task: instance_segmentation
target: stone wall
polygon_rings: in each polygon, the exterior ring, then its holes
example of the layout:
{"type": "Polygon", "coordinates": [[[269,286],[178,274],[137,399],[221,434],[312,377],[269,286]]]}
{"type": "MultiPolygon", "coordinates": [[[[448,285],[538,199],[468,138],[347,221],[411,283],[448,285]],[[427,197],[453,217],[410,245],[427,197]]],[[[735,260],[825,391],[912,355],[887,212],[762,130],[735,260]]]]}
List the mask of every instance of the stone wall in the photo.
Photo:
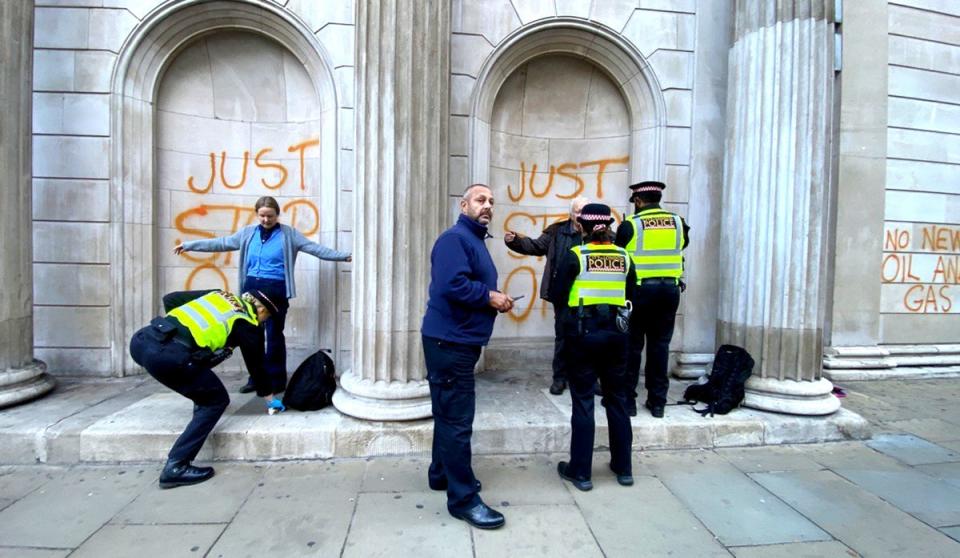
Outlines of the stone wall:
{"type": "Polygon", "coordinates": [[[887,150],[887,167],[883,238],[880,335],[882,344],[956,342],[960,324],[960,134],[960,12],[960,4],[943,0],[892,0],[888,3],[889,63],[887,150]]]}
{"type": "MultiPolygon", "coordinates": [[[[222,255],[205,262],[171,255],[175,241],[231,232],[253,217],[247,210],[259,195],[275,194],[285,209],[281,218],[323,244],[347,251],[352,246],[354,2],[315,2],[311,0],[222,2],[183,0],[39,0],[35,12],[33,182],[35,329],[36,353],[55,373],[113,375],[136,371],[125,355],[128,335],[159,308],[159,295],[170,289],[235,286],[235,257],[222,255]],[[217,159],[213,171],[219,175],[221,153],[225,156],[224,172],[203,192],[211,174],[210,153],[217,159]],[[135,99],[128,93],[144,81],[158,84],[135,99]],[[248,29],[261,37],[239,41],[233,26],[248,29]],[[289,51],[297,42],[310,45],[311,57],[289,51]],[[246,181],[242,179],[244,152],[248,153],[246,181]],[[287,170],[287,180],[280,185],[280,164],[287,170]],[[322,136],[324,144],[307,143],[322,136]]],[[[298,294],[287,330],[294,353],[322,347],[339,349],[339,361],[349,361],[349,265],[321,263],[306,255],[298,260],[298,294]]]]}

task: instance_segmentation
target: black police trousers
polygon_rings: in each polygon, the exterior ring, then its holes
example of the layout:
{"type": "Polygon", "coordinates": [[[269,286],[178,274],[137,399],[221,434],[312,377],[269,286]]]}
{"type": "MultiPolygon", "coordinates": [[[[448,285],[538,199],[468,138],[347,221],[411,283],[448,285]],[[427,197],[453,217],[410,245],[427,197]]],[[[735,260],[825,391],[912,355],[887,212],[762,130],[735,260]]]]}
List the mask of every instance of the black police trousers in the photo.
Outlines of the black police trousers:
{"type": "Polygon", "coordinates": [[[673,280],[652,280],[637,286],[632,300],[633,308],[630,324],[627,370],[631,398],[636,399],[638,382],[644,347],[646,346],[646,362],[644,368],[645,386],[647,393],[646,400],[652,405],[665,405],[669,386],[668,369],[669,347],[674,330],[676,314],[680,299],[680,289],[673,280]]]}
{"type": "Polygon", "coordinates": [[[422,335],[423,347],[431,396],[434,431],[431,462],[428,473],[430,485],[447,484],[447,509],[456,513],[468,510],[483,502],[476,491],[476,479],[471,465],[472,455],[471,442],[476,403],[474,369],[480,355],[481,347],[450,342],[422,335]]]}
{"type": "Polygon", "coordinates": [[[177,462],[189,462],[195,459],[206,439],[229,404],[229,396],[223,384],[211,369],[191,360],[193,350],[171,339],[164,341],[160,340],[152,326],[146,326],[133,335],[130,345],[131,357],[160,383],[194,402],[193,417],[168,453],[169,460],[177,462]]]}
{"type": "Polygon", "coordinates": [[[567,375],[565,368],[565,362],[563,356],[563,345],[564,337],[562,332],[561,315],[561,308],[557,303],[552,303],[554,308],[555,324],[555,335],[554,354],[552,362],[552,366],[553,380],[567,380],[567,375]]]}
{"type": "Polygon", "coordinates": [[[570,458],[566,473],[579,479],[590,479],[595,435],[594,402],[594,384],[599,379],[602,392],[602,402],[607,416],[612,469],[618,474],[632,474],[631,456],[632,440],[632,427],[626,410],[628,390],[626,370],[627,344],[628,336],[616,329],[613,317],[601,318],[583,318],[582,333],[571,333],[569,326],[565,331],[564,354],[572,402],[570,458]]]}

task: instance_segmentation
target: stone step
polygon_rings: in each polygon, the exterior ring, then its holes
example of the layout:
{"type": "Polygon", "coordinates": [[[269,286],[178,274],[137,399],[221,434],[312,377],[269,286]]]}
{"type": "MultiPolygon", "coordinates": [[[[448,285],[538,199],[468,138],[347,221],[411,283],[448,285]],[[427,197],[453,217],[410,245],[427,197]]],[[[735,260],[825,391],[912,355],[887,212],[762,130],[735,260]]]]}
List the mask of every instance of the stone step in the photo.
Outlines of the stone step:
{"type": "MultiPolygon", "coordinates": [[[[0,413],[0,464],[23,463],[90,463],[155,461],[164,459],[171,445],[191,416],[192,403],[148,378],[130,378],[105,382],[63,380],[59,389],[47,398],[0,413]]],[[[418,454],[429,455],[432,439],[432,421],[375,422],[352,419],[331,408],[307,413],[292,411],[272,416],[266,415],[263,402],[255,396],[232,394],[233,401],[199,456],[203,460],[276,460],[418,454]]],[[[725,416],[703,418],[685,406],[668,406],[665,419],[654,419],[643,410],[633,420],[634,449],[660,449],[703,448],[816,442],[868,438],[870,433],[866,420],[845,409],[826,417],[802,417],[767,413],[741,408],[725,416]]],[[[546,453],[569,451],[571,402],[568,393],[554,397],[547,392],[548,376],[513,370],[508,372],[487,371],[478,376],[473,448],[475,454],[546,453]]],[[[597,446],[602,449],[607,443],[606,418],[597,398],[597,446]]],[[[670,399],[678,399],[686,383],[672,381],[670,399]]],[[[244,378],[235,375],[224,382],[232,392],[243,383],[244,378]]]]}
{"type": "Polygon", "coordinates": [[[554,351],[554,338],[524,338],[522,339],[493,339],[484,350],[482,368],[487,371],[536,371],[545,373],[551,370],[554,351]]]}

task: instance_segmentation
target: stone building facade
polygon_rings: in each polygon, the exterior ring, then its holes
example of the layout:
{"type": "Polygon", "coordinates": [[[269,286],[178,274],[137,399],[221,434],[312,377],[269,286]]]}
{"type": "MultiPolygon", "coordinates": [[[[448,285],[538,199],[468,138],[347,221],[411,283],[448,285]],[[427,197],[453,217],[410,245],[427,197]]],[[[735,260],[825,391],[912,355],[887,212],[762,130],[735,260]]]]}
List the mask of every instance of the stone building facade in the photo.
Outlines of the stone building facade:
{"type": "MultiPolygon", "coordinates": [[[[32,71],[20,71],[32,122],[32,171],[18,202],[4,206],[8,215],[32,212],[32,259],[5,281],[33,287],[32,328],[20,327],[15,369],[37,356],[53,374],[116,376],[140,373],[125,352],[129,335],[158,311],[161,293],[181,288],[236,287],[236,254],[172,254],[176,242],[224,234],[253,221],[253,200],[271,194],[282,202],[281,220],[321,243],[356,255],[347,267],[300,257],[297,269],[298,292],[286,330],[293,361],[318,347],[331,350],[342,373],[337,408],[361,419],[407,419],[430,414],[418,330],[425,303],[431,241],[452,222],[461,190],[472,182],[490,183],[497,201],[490,245],[506,293],[527,295],[509,315],[499,318],[493,340],[551,337],[553,312],[537,295],[543,260],[509,253],[500,240],[507,229],[532,235],[566,214],[571,198],[582,194],[627,213],[627,185],[646,178],[666,181],[665,206],[685,216],[692,227],[684,294],[672,347],[676,375],[698,376],[720,342],[740,343],[759,359],[747,402],[758,408],[807,414],[827,414],[838,407],[828,379],[960,372],[960,112],[960,8],[947,0],[471,0],[37,0],[20,13],[25,24],[4,29],[3,45],[32,45],[32,71]]],[[[4,299],[4,330],[16,304],[4,299]]]]}

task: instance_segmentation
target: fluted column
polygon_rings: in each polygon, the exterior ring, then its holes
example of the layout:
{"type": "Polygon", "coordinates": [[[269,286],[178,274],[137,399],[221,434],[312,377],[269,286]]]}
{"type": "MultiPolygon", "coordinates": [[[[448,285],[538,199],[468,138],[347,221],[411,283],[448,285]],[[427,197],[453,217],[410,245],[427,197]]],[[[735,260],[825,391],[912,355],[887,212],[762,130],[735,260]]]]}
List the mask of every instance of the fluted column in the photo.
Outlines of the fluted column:
{"type": "Polygon", "coordinates": [[[33,358],[31,152],[32,46],[34,1],[0,2],[0,97],[5,107],[0,113],[0,207],[3,213],[0,219],[0,253],[2,257],[0,268],[0,378],[0,408],[12,405],[38,397],[50,391],[55,383],[45,372],[45,364],[33,358]]]}
{"type": "Polygon", "coordinates": [[[356,53],[356,118],[355,259],[352,278],[352,367],[341,376],[341,388],[335,393],[334,404],[342,413],[369,420],[407,420],[431,416],[429,386],[425,379],[419,327],[425,309],[431,245],[441,230],[441,218],[445,212],[449,79],[450,4],[445,0],[357,0],[356,53]]]}
{"type": "Polygon", "coordinates": [[[758,362],[748,383],[745,405],[759,409],[816,416],[838,410],[840,401],[831,394],[832,384],[822,377],[823,332],[827,286],[827,237],[829,225],[833,111],[834,57],[833,0],[737,0],[734,43],[729,54],[729,82],[721,244],[721,275],[718,341],[744,346],[758,362]]]}

